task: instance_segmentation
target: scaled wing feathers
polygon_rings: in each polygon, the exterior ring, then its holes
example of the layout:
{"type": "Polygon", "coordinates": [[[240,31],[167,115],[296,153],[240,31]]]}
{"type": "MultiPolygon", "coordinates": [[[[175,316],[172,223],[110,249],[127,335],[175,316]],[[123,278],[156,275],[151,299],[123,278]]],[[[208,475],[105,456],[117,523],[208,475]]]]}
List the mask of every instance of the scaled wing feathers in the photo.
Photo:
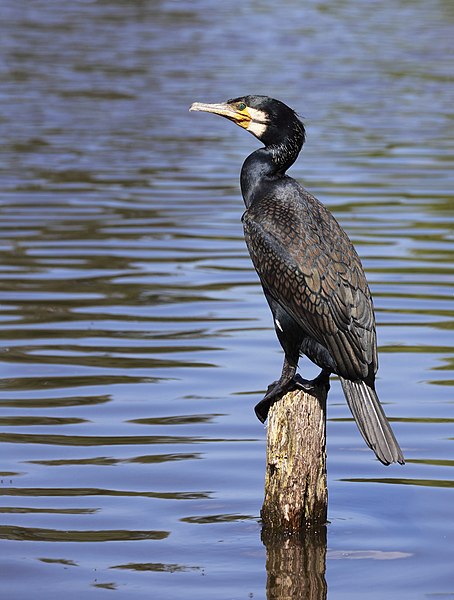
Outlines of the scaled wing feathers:
{"type": "Polygon", "coordinates": [[[261,199],[259,211],[255,212],[252,205],[242,216],[247,245],[255,268],[265,289],[300,325],[310,336],[327,348],[337,364],[338,374],[351,379],[366,378],[371,369],[375,375],[377,368],[375,325],[371,298],[360,261],[350,241],[331,214],[314,198],[304,191],[303,202],[296,197],[293,202],[280,205],[275,198],[261,199]],[[305,202],[311,203],[310,210],[305,210],[305,202]]]}

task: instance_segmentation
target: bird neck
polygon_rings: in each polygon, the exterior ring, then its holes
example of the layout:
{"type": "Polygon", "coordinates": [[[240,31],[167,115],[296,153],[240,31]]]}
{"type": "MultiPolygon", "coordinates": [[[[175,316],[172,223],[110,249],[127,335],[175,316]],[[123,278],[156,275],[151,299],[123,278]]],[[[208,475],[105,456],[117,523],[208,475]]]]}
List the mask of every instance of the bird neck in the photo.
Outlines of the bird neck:
{"type": "Polygon", "coordinates": [[[248,209],[259,191],[263,191],[263,187],[269,182],[275,181],[284,177],[287,169],[294,163],[301,149],[304,142],[304,129],[303,132],[295,130],[294,135],[285,137],[282,141],[277,141],[257,150],[247,157],[243,165],[241,172],[241,189],[245,204],[248,209]]]}

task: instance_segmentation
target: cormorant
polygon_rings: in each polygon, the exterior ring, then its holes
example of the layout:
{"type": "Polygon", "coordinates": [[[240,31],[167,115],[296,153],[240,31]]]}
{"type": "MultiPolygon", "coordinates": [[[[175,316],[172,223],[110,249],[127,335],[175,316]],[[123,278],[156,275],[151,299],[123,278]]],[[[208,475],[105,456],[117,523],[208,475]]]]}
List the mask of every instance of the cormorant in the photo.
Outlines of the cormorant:
{"type": "Polygon", "coordinates": [[[265,145],[246,158],[241,171],[241,189],[246,208],[242,218],[246,243],[274,318],[275,331],[285,354],[281,378],[269,386],[267,393],[254,409],[261,423],[266,420],[270,406],[290,389],[300,388],[309,391],[320,385],[329,386],[329,377],[332,372],[339,376],[348,405],[367,444],[383,464],[398,462],[404,465],[404,458],[375,391],[375,377],[378,367],[375,321],[372,299],[360,260],[349,238],[326,207],[285,172],[294,163],[305,141],[305,128],[294,111],[282,102],[266,96],[249,95],[218,104],[193,103],[189,110],[208,112],[223,116],[250,132],[265,145]],[[303,380],[296,372],[299,358],[302,353],[323,370],[314,381],[303,380]]]}

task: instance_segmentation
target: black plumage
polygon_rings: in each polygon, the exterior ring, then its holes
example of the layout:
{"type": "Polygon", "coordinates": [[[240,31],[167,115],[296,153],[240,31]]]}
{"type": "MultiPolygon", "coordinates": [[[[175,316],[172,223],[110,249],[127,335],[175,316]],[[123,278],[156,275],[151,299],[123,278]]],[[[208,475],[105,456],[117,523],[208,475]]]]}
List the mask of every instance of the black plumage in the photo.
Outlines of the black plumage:
{"type": "Polygon", "coordinates": [[[270,406],[288,390],[297,387],[310,390],[319,385],[329,385],[329,375],[334,372],[339,376],[349,407],[366,442],[383,464],[405,461],[375,391],[375,377],[378,367],[375,322],[372,299],[360,260],[349,238],[330,212],[295,180],[286,175],[286,171],[295,161],[305,140],[305,129],[295,112],[283,103],[265,96],[244,96],[219,105],[194,103],[190,109],[216,113],[226,117],[254,134],[265,146],[252,153],[244,162],[241,173],[241,188],[246,208],[242,218],[247,246],[274,318],[275,330],[285,355],[281,378],[269,387],[267,393],[254,409],[262,423],[267,417],[270,406]],[[301,353],[305,355],[323,370],[314,381],[305,381],[296,372],[301,353]]]}

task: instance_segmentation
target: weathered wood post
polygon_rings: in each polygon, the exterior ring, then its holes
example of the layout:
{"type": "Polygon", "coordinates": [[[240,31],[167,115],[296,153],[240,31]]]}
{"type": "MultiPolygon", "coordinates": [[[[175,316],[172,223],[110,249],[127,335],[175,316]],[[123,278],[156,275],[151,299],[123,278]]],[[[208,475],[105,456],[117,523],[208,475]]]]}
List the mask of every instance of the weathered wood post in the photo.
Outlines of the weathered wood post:
{"type": "Polygon", "coordinates": [[[326,475],[326,407],[327,389],[322,386],[309,394],[300,390],[289,392],[271,407],[268,418],[265,493],[264,503],[261,512],[263,528],[269,534],[275,533],[279,535],[317,528],[326,524],[328,497],[326,475]]]}

